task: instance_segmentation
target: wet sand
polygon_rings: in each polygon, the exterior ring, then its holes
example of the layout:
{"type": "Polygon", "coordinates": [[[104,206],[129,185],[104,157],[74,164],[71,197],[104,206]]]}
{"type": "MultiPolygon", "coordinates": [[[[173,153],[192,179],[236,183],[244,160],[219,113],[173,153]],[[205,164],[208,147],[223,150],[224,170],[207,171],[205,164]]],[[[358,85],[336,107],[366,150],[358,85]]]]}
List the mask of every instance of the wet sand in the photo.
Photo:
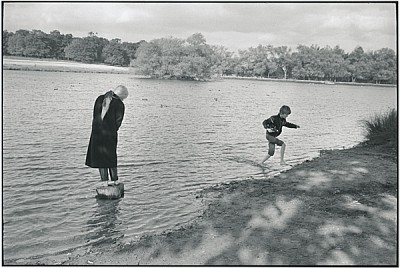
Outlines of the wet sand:
{"type": "Polygon", "coordinates": [[[326,265],[397,265],[397,199],[398,179],[397,154],[392,147],[363,145],[344,150],[322,151],[320,157],[305,162],[270,179],[237,181],[227,184],[222,184],[202,190],[196,198],[201,198],[205,206],[204,213],[189,224],[179,229],[166,232],[159,235],[144,237],[136,243],[121,245],[117,242],[106,245],[102,248],[87,248],[37,261],[24,262],[24,264],[103,265],[298,265],[303,266],[326,265]]]}

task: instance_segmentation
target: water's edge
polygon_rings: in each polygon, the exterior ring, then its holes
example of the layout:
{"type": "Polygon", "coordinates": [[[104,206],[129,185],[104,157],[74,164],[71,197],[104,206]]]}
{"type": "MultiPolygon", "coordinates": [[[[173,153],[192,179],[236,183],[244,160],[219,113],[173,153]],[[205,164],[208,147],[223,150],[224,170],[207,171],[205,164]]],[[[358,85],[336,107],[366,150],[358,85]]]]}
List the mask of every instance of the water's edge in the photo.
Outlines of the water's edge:
{"type": "Polygon", "coordinates": [[[93,254],[95,255],[102,254],[103,251],[114,252],[124,248],[133,246],[142,242],[153,238],[167,235],[179,231],[184,230],[195,224],[201,219],[208,208],[218,196],[211,193],[222,192],[234,185],[238,183],[244,183],[256,180],[268,180],[277,177],[295,167],[300,167],[305,163],[309,163],[317,159],[325,152],[345,151],[360,146],[364,146],[364,142],[362,142],[351,147],[338,149],[325,149],[319,151],[319,156],[314,157],[293,165],[288,168],[283,169],[278,173],[274,173],[267,178],[259,179],[255,179],[251,177],[247,177],[240,180],[231,181],[218,183],[195,191],[194,198],[199,199],[202,205],[198,215],[185,222],[180,223],[174,227],[155,234],[145,235],[140,236],[137,240],[126,243],[121,243],[122,237],[116,239],[110,243],[104,244],[101,246],[92,247],[94,243],[65,250],[51,254],[45,254],[24,258],[7,259],[3,258],[5,265],[61,265],[83,256],[93,254]]]}
{"type": "Polygon", "coordinates": [[[266,154],[265,132],[261,123],[266,117],[276,113],[282,103],[290,105],[293,112],[289,121],[301,125],[301,129],[286,129],[281,137],[288,146],[286,161],[296,165],[318,156],[320,151],[353,146],[363,140],[359,121],[371,114],[395,106],[394,98],[397,94],[394,89],[342,86],[230,80],[216,83],[172,81],[160,81],[133,78],[127,74],[85,74],[61,72],[4,71],[3,134],[3,202],[8,204],[3,210],[3,255],[9,260],[40,259],[88,250],[96,251],[102,246],[135,242],[148,235],[158,234],[182,226],[196,218],[203,209],[199,192],[230,182],[253,179],[258,180],[277,175],[280,171],[278,147],[275,157],[268,162],[268,168],[260,168],[258,163],[266,154]],[[118,83],[129,85],[132,94],[126,101],[126,117],[120,132],[119,155],[120,176],[127,187],[125,198],[114,202],[103,202],[95,198],[95,188],[99,182],[98,171],[83,166],[89,137],[93,101],[101,93],[118,83]],[[77,188],[74,182],[86,182],[77,188]]]}

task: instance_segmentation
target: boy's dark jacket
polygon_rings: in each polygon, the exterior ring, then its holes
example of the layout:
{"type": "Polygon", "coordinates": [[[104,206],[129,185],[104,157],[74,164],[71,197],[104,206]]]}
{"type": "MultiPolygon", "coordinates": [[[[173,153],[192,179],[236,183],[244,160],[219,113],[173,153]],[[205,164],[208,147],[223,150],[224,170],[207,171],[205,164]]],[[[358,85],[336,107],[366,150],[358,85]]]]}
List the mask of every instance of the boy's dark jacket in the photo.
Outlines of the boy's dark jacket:
{"type": "Polygon", "coordinates": [[[282,127],[284,126],[290,128],[297,128],[299,127],[295,124],[290,123],[286,121],[286,119],[280,117],[279,113],[278,115],[271,116],[271,117],[263,121],[263,125],[266,130],[267,128],[267,133],[272,136],[276,137],[280,135],[282,131],[282,127]]]}

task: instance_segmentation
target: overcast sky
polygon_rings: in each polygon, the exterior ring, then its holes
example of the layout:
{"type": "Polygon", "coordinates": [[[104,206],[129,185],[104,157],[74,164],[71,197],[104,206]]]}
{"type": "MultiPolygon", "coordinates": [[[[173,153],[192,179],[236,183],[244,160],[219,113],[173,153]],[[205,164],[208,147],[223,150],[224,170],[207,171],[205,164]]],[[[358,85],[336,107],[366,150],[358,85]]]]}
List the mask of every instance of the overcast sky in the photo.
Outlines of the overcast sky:
{"type": "Polygon", "coordinates": [[[356,46],[361,46],[365,51],[389,48],[396,50],[396,7],[394,3],[272,3],[130,3],[65,3],[60,2],[46,3],[4,3],[3,29],[12,32],[21,29],[31,30],[35,29],[49,33],[53,30],[58,30],[63,34],[71,34],[75,37],[86,37],[89,32],[97,32],[99,37],[110,39],[119,38],[124,42],[150,41],[157,38],[170,36],[184,38],[198,32],[202,33],[210,45],[222,45],[233,51],[255,47],[260,44],[278,46],[288,46],[295,50],[298,44],[309,45],[315,44],[321,47],[338,45],[347,52],[351,52],[356,46]]]}

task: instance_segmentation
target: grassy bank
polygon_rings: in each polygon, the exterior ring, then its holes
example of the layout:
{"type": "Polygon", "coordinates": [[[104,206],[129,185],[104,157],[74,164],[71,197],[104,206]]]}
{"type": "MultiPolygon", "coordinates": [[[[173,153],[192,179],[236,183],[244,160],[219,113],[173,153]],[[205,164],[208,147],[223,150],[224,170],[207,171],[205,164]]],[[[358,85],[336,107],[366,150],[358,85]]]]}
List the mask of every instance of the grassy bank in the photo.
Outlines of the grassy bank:
{"type": "Polygon", "coordinates": [[[364,127],[366,131],[366,135],[367,143],[374,145],[383,145],[394,149],[397,153],[398,141],[398,117],[397,110],[393,109],[383,114],[378,114],[370,118],[363,121],[364,127]]]}
{"type": "Polygon", "coordinates": [[[131,67],[125,67],[111,66],[103,64],[88,64],[70,61],[55,60],[47,59],[40,59],[17,57],[3,57],[3,70],[11,70],[34,71],[61,72],[68,72],[91,73],[112,73],[121,74],[134,73],[131,67]]]}

